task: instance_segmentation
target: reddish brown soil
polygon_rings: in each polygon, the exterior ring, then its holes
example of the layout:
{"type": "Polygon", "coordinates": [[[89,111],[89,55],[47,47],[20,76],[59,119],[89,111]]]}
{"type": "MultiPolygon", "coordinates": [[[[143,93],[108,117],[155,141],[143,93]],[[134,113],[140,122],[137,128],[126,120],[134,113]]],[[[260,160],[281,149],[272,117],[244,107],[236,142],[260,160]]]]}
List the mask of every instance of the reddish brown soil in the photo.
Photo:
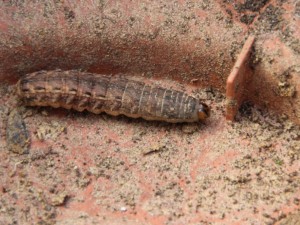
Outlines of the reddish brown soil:
{"type": "MultiPolygon", "coordinates": [[[[259,110],[249,104],[244,105],[236,123],[227,123],[224,118],[225,101],[222,95],[211,89],[196,91],[213,109],[212,117],[204,124],[170,124],[103,115],[47,108],[25,108],[20,111],[31,138],[31,146],[28,154],[17,154],[7,150],[5,138],[5,127],[1,125],[0,158],[0,185],[1,196],[0,205],[0,224],[90,224],[94,223],[109,224],[231,224],[236,222],[246,224],[260,223],[271,224],[284,218],[299,209],[300,181],[300,133],[299,128],[283,116],[259,110]]],[[[9,112],[16,103],[14,95],[7,86],[1,86],[1,92],[4,96],[1,100],[1,124],[5,125],[9,112]]]]}

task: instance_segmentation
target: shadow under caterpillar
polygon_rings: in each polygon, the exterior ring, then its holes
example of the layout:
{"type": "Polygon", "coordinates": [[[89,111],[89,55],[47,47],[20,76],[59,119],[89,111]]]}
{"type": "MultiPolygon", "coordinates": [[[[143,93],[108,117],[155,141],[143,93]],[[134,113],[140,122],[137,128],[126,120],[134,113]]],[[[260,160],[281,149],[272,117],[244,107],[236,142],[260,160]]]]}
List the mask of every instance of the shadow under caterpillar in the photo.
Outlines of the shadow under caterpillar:
{"type": "Polygon", "coordinates": [[[55,70],[53,71],[41,71],[25,75],[17,82],[17,92],[19,96],[26,105],[33,106],[51,106],[56,108],[61,107],[68,109],[73,109],[79,111],[87,110],[97,114],[104,112],[111,115],[116,116],[122,114],[134,118],[142,118],[148,120],[153,120],[170,122],[174,123],[183,122],[195,122],[205,120],[210,114],[210,109],[206,104],[201,102],[196,98],[182,91],[164,88],[150,81],[138,81],[132,78],[128,78],[121,75],[108,75],[96,74],[71,70],[67,71],[55,70]]]}

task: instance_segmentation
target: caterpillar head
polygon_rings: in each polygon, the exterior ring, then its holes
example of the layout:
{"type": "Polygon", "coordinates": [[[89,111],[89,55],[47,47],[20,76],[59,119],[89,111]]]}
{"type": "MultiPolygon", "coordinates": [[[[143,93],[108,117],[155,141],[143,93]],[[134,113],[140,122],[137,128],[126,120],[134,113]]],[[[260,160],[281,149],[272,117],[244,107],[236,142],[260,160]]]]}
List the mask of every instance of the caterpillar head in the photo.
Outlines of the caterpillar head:
{"type": "Polygon", "coordinates": [[[204,103],[200,102],[198,112],[198,117],[199,121],[203,121],[204,120],[210,116],[210,107],[204,103]]]}

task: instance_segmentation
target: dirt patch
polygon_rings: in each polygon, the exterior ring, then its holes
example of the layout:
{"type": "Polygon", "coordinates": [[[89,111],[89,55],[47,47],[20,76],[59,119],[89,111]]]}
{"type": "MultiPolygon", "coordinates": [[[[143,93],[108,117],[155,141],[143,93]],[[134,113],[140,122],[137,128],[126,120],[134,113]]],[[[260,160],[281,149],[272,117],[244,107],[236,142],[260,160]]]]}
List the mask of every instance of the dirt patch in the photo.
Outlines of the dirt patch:
{"type": "MultiPolygon", "coordinates": [[[[191,91],[212,107],[212,117],[203,124],[174,124],[151,122],[120,117],[115,117],[47,108],[26,108],[27,115],[24,119],[32,140],[29,155],[12,154],[6,147],[5,139],[1,138],[0,144],[1,168],[1,190],[0,219],[1,223],[17,223],[27,224],[33,222],[47,224],[59,223],[68,224],[75,218],[82,222],[95,221],[109,224],[113,218],[122,218],[123,224],[128,224],[134,220],[142,224],[212,223],[217,220],[225,224],[241,221],[248,223],[260,223],[271,224],[288,216],[288,210],[299,206],[299,198],[300,176],[299,172],[300,144],[300,128],[290,122],[286,116],[278,116],[270,112],[260,110],[249,104],[244,105],[238,117],[238,123],[227,124],[224,119],[225,99],[219,92],[209,89],[191,91]],[[47,133],[41,139],[37,134],[41,127],[46,127],[47,133]]],[[[12,94],[8,93],[1,101],[2,105],[11,102],[12,94]]],[[[1,121],[7,117],[7,113],[1,113],[1,121]]],[[[1,128],[1,137],[5,137],[5,130],[1,128]]],[[[1,112],[8,110],[2,107],[1,112]]]]}
{"type": "Polygon", "coordinates": [[[297,212],[299,213],[292,214],[282,219],[278,224],[281,225],[295,225],[299,224],[300,220],[300,212],[297,212]]]}
{"type": "Polygon", "coordinates": [[[29,150],[30,140],[27,129],[22,117],[20,110],[16,109],[13,109],[8,116],[6,127],[6,136],[7,148],[11,151],[20,154],[28,153],[29,150]]]}
{"type": "Polygon", "coordinates": [[[253,12],[257,12],[258,11],[267,4],[269,0],[261,0],[257,1],[245,0],[244,3],[240,3],[236,4],[235,8],[236,8],[237,11],[242,12],[248,10],[253,12]]]}
{"type": "Polygon", "coordinates": [[[261,32],[266,32],[266,31],[270,32],[282,28],[282,22],[284,21],[282,17],[282,9],[271,4],[265,9],[261,15],[258,20],[258,21],[262,22],[257,26],[263,31],[261,32]]]}

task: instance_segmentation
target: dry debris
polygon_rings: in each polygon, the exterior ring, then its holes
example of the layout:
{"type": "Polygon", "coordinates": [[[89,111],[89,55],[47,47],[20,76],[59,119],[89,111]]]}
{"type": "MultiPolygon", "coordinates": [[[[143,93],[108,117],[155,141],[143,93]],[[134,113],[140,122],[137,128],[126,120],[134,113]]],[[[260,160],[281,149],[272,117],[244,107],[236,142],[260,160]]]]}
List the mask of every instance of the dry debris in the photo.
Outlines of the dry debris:
{"type": "Polygon", "coordinates": [[[30,138],[24,122],[19,109],[15,109],[10,112],[10,113],[7,120],[6,129],[6,134],[7,148],[11,151],[15,153],[22,154],[28,153],[29,151],[30,142],[30,138]]]}

